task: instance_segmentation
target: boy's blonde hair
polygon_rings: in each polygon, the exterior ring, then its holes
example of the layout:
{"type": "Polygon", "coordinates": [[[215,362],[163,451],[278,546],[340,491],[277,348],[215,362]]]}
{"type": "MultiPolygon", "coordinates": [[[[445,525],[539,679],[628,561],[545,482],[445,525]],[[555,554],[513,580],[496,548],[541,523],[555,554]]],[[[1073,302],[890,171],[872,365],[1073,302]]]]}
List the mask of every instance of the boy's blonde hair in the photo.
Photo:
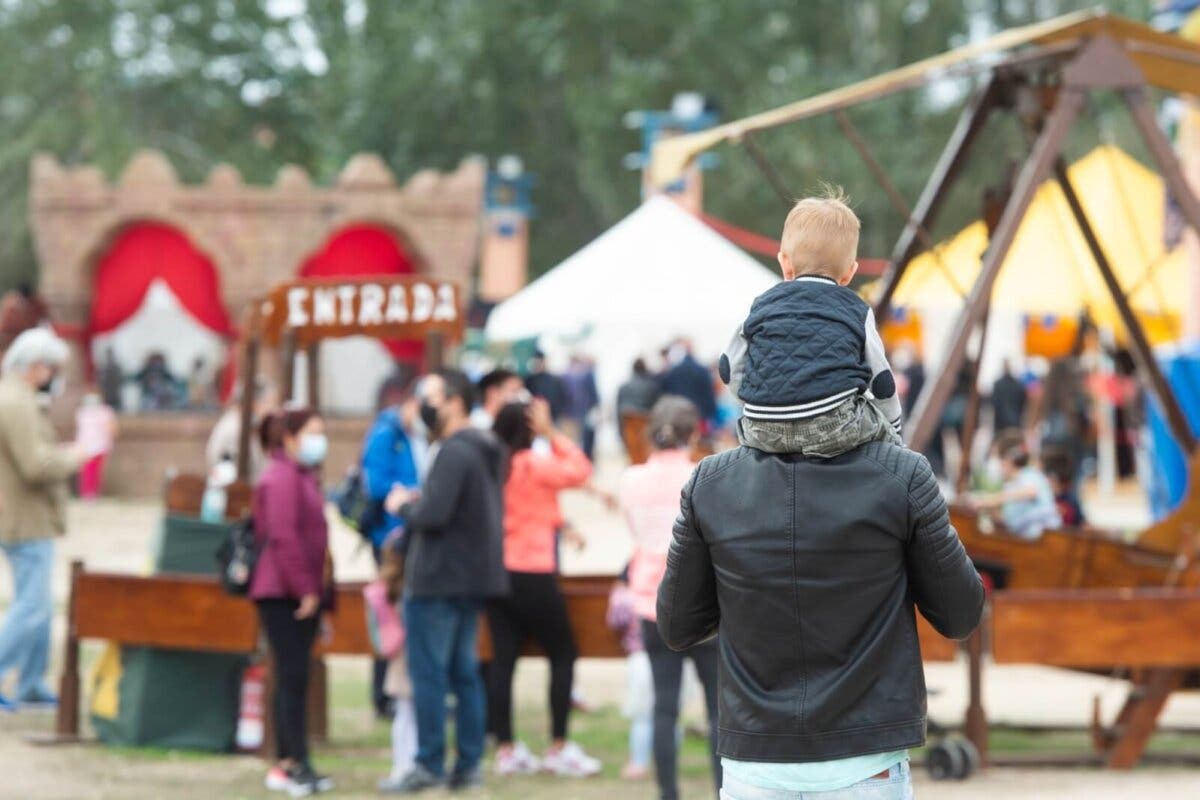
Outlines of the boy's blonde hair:
{"type": "Polygon", "coordinates": [[[824,196],[803,198],[797,202],[786,217],[781,238],[781,252],[789,258],[797,276],[808,274],[824,275],[838,281],[855,262],[861,225],[859,219],[847,204],[845,195],[839,187],[828,187],[824,196]]]}

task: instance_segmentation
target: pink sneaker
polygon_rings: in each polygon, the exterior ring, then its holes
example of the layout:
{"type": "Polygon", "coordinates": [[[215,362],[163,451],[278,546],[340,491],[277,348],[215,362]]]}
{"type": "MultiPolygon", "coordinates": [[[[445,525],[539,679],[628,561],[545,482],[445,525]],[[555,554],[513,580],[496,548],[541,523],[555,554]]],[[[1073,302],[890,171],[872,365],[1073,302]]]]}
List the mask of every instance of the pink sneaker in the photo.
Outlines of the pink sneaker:
{"type": "Polygon", "coordinates": [[[270,791],[279,792],[285,792],[289,790],[291,783],[286,771],[281,767],[277,765],[271,768],[267,774],[264,783],[266,789],[270,791]]]}
{"type": "Polygon", "coordinates": [[[542,760],[542,770],[555,775],[566,777],[592,777],[601,771],[602,765],[600,761],[588,755],[575,742],[568,742],[558,751],[547,751],[542,760]]]}

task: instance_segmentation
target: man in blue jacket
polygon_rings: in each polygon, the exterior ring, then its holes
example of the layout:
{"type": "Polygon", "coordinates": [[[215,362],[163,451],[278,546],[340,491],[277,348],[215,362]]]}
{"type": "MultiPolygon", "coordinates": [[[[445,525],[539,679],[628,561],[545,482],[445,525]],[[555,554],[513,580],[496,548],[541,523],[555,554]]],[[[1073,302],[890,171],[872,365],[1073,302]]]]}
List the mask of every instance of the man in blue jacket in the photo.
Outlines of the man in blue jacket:
{"type": "MultiPolygon", "coordinates": [[[[377,565],[386,538],[402,529],[401,520],[384,509],[384,499],[398,485],[412,490],[419,487],[426,442],[417,430],[419,413],[411,392],[416,376],[412,370],[404,370],[386,381],[380,389],[378,405],[381,409],[371,427],[364,442],[360,464],[363,486],[370,503],[362,534],[369,539],[377,565]]],[[[377,658],[373,668],[372,701],[378,715],[384,719],[392,714],[392,701],[383,691],[388,662],[377,658]]]]}

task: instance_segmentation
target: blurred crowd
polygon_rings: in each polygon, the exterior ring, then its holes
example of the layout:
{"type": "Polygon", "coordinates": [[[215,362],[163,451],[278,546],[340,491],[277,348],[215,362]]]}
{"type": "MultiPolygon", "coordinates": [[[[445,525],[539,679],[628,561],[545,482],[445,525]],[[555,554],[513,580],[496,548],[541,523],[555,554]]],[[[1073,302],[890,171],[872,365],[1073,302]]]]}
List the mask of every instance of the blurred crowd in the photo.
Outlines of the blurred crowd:
{"type": "MultiPolygon", "coordinates": [[[[559,373],[549,370],[544,353],[534,352],[523,375],[500,366],[472,379],[454,368],[423,375],[403,367],[380,385],[374,417],[354,467],[329,496],[320,482],[330,443],[319,411],[280,402],[266,384],[255,387],[253,449],[248,459],[255,487],[253,515],[260,553],[249,587],[276,663],[274,711],[277,760],[267,775],[268,787],[303,793],[327,790],[333,782],[313,769],[307,742],[308,664],[333,592],[326,509],[329,498],[374,553],[380,576],[365,592],[376,653],[371,699],[378,714],[393,721],[393,769],[380,785],[383,792],[408,793],[435,786],[469,787],[482,783],[485,742],[492,736],[498,777],[546,771],[570,779],[596,774],[602,765],[570,737],[570,718],[583,701],[573,679],[577,648],[558,578],[560,549],[588,543],[561,513],[558,494],[567,490],[589,491],[625,516],[634,554],[611,592],[608,620],[628,650],[629,779],[654,774],[662,797],[675,796],[681,694],[686,674],[704,692],[710,720],[715,718],[717,653],[711,642],[677,654],[658,638],[654,602],[684,484],[701,446],[720,449],[735,440],[739,410],[713,367],[698,360],[688,340],[674,340],[651,362],[639,358],[614,399],[619,420],[637,418],[644,451],[610,494],[592,485],[601,403],[593,361],[580,353],[559,373]],[[536,755],[521,739],[513,720],[512,673],[525,640],[535,639],[549,657],[549,748],[536,755]],[[492,659],[484,666],[477,658],[477,621],[482,614],[490,627],[492,659]]],[[[0,546],[14,569],[16,592],[0,632],[0,673],[17,672],[16,691],[0,695],[0,710],[57,702],[45,681],[52,607],[48,586],[54,539],[65,531],[65,501],[72,478],[85,499],[99,493],[103,466],[117,433],[117,413],[134,385],[138,408],[212,407],[217,394],[213,378],[198,361],[192,381],[174,377],[161,354],[152,354],[134,376],[118,375],[110,355],[77,410],[75,441],[61,445],[45,411],[61,389],[69,347],[48,329],[37,326],[14,338],[0,368],[0,487],[6,507],[0,518],[0,546]]],[[[982,395],[976,436],[965,442],[972,372],[964,371],[926,453],[943,480],[962,489],[959,499],[1022,537],[1086,522],[1077,487],[1082,476],[1094,474],[1107,445],[1119,477],[1135,473],[1138,432],[1145,423],[1141,395],[1128,354],[1118,351],[1107,357],[1070,357],[1020,372],[1008,363],[982,395]]],[[[215,425],[207,451],[212,474],[230,481],[242,435],[237,397],[215,425]]],[[[890,354],[903,407],[910,412],[928,377],[915,350],[904,347],[890,354]]]]}

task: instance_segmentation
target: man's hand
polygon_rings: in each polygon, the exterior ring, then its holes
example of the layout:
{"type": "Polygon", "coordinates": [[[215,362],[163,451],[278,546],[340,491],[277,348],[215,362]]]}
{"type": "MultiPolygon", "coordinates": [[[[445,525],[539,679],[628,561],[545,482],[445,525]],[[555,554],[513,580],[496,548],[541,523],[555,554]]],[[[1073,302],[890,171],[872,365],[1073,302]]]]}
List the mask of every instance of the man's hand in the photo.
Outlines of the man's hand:
{"type": "Polygon", "coordinates": [[[320,604],[320,597],[316,594],[309,594],[303,596],[294,615],[297,620],[309,619],[318,613],[320,604]]]}
{"type": "Polygon", "coordinates": [[[409,489],[401,485],[397,484],[391,490],[384,501],[384,507],[387,512],[393,515],[397,515],[402,507],[406,504],[415,500],[420,495],[417,491],[409,489]]]}

